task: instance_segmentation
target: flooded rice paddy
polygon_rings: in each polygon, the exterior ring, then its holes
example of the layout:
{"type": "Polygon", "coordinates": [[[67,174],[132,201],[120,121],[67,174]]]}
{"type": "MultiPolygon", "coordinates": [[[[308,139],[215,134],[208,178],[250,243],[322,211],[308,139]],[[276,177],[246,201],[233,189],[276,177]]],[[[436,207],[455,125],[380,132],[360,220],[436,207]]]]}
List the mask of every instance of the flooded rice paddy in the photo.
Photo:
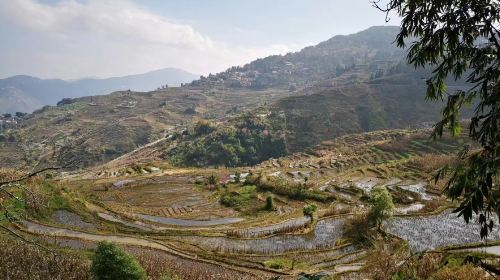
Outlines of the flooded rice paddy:
{"type": "MultiPolygon", "coordinates": [[[[462,217],[457,217],[457,214],[446,211],[441,214],[433,216],[409,217],[402,217],[394,218],[390,221],[386,223],[388,230],[392,233],[408,241],[412,250],[421,251],[454,245],[473,243],[481,241],[479,233],[481,228],[475,220],[466,225],[462,217]]],[[[500,240],[500,231],[498,227],[495,227],[489,236],[489,240],[500,240]]]]}
{"type": "Polygon", "coordinates": [[[310,218],[306,217],[302,217],[293,219],[279,223],[266,226],[250,228],[237,230],[233,232],[233,235],[240,237],[247,238],[254,238],[272,235],[282,232],[286,232],[289,229],[294,229],[307,226],[310,222],[310,218]]]}
{"type": "Polygon", "coordinates": [[[178,237],[184,241],[195,244],[207,250],[225,253],[267,254],[270,253],[275,254],[293,251],[302,251],[315,250],[334,247],[337,241],[342,235],[343,220],[337,219],[329,218],[319,221],[316,225],[315,230],[307,234],[281,234],[266,238],[248,239],[239,239],[224,237],[210,237],[196,236],[178,237]]]}
{"type": "Polygon", "coordinates": [[[240,222],[245,219],[239,218],[222,218],[207,220],[200,220],[182,219],[166,217],[157,216],[142,214],[134,214],[138,217],[143,220],[157,223],[161,224],[170,225],[192,227],[198,227],[211,226],[231,224],[240,222]]]}
{"type": "Polygon", "coordinates": [[[57,223],[71,227],[87,229],[95,229],[96,225],[93,224],[88,222],[83,221],[81,217],[78,215],[72,212],[65,210],[56,210],[52,215],[52,220],[56,222],[57,223]]]}

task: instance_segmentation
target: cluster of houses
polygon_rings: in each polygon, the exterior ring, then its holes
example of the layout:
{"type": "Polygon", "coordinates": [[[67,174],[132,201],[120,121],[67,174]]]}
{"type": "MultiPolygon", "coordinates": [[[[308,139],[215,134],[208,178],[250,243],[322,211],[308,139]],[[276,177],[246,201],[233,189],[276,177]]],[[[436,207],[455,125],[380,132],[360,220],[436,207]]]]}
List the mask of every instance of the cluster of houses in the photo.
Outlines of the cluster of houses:
{"type": "Polygon", "coordinates": [[[243,172],[239,174],[228,174],[220,177],[218,184],[223,184],[234,183],[238,181],[243,183],[244,182],[246,181],[246,177],[251,173],[247,172],[243,172]]]}
{"type": "Polygon", "coordinates": [[[274,84],[282,84],[292,80],[292,75],[301,75],[311,70],[302,63],[295,64],[289,61],[264,65],[258,65],[259,61],[257,61],[244,67],[233,67],[221,73],[215,75],[211,74],[207,77],[201,76],[199,80],[194,81],[188,86],[201,87],[261,87],[270,86],[274,84]]]}
{"type": "Polygon", "coordinates": [[[15,128],[19,126],[22,121],[23,117],[27,114],[25,113],[18,112],[14,115],[13,115],[9,113],[4,114],[0,114],[0,135],[4,134],[8,129],[15,128]]]}

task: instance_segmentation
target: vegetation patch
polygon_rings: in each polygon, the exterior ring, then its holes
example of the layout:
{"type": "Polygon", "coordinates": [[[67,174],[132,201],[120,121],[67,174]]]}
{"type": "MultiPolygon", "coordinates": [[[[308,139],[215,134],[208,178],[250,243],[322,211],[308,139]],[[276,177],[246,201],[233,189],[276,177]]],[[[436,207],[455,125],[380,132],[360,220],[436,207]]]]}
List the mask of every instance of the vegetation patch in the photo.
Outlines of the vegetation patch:
{"type": "Polygon", "coordinates": [[[165,157],[170,160],[173,164],[181,166],[195,166],[199,167],[208,166],[226,166],[230,167],[254,165],[258,163],[273,157],[279,157],[285,154],[286,149],[284,139],[278,131],[277,128],[266,119],[257,117],[252,115],[246,115],[229,125],[217,127],[217,128],[205,122],[197,124],[192,131],[188,133],[180,144],[165,153],[165,157]]]}
{"type": "Polygon", "coordinates": [[[239,209],[244,206],[248,204],[251,200],[256,198],[255,189],[256,191],[256,186],[250,185],[245,185],[240,188],[236,191],[229,191],[223,194],[220,199],[220,203],[225,206],[234,208],[239,209]]]}
{"type": "Polygon", "coordinates": [[[308,264],[304,262],[299,262],[295,260],[291,259],[279,258],[278,259],[274,259],[268,260],[264,262],[264,266],[268,268],[280,270],[287,270],[302,269],[307,268],[308,264]]]}
{"type": "Polygon", "coordinates": [[[267,177],[262,175],[247,178],[247,181],[250,181],[257,186],[260,190],[264,191],[268,191],[276,194],[285,196],[291,199],[298,200],[313,200],[321,202],[329,202],[335,200],[335,198],[333,195],[323,192],[315,190],[310,190],[303,184],[294,182],[290,182],[282,178],[272,177],[267,177]]]}

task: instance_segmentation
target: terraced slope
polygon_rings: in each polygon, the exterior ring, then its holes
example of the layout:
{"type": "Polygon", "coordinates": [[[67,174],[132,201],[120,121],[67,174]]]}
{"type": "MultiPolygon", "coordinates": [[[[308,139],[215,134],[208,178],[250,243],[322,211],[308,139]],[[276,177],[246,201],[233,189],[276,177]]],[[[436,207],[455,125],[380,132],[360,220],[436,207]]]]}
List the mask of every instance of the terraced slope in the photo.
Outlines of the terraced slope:
{"type": "Polygon", "coordinates": [[[432,216],[453,205],[441,195],[442,185],[432,183],[430,179],[438,167],[458,161],[455,153],[463,144],[470,144],[465,137],[445,137],[437,142],[429,138],[430,129],[415,130],[390,130],[348,135],[324,142],[306,151],[266,161],[256,166],[241,168],[174,168],[166,162],[152,161],[133,166],[102,166],[99,172],[86,172],[44,182],[47,197],[57,196],[58,204],[49,203],[51,209],[42,210],[43,222],[21,222],[18,229],[32,233],[53,236],[62,245],[80,248],[82,242],[94,243],[100,240],[113,240],[127,246],[139,246],[160,251],[182,263],[188,262],[222,270],[219,279],[243,278],[262,279],[280,275],[294,279],[300,273],[313,273],[324,272],[341,276],[348,271],[356,277],[365,277],[360,271],[379,248],[355,243],[346,235],[344,225],[354,214],[367,209],[369,192],[375,187],[386,186],[396,204],[395,219],[386,225],[388,230],[398,236],[386,242],[393,245],[407,238],[413,250],[444,248],[478,241],[473,235],[474,227],[457,227],[462,222],[447,215],[448,226],[458,233],[451,235],[440,234],[439,238],[418,243],[419,238],[424,238],[441,216],[432,216]],[[319,207],[312,220],[303,216],[302,208],[312,202],[319,207]],[[273,197],[273,207],[267,207],[267,197],[273,197]]]}
{"type": "Polygon", "coordinates": [[[281,91],[261,91],[250,94],[244,90],[236,90],[231,92],[194,90],[186,88],[168,88],[168,89],[144,93],[125,91],[102,96],[86,97],[64,101],[57,106],[48,106],[25,117],[17,127],[6,132],[6,138],[12,137],[12,141],[0,140],[0,166],[28,166],[35,163],[42,157],[65,145],[73,143],[80,139],[84,143],[75,149],[74,153],[83,159],[84,167],[106,162],[146,144],[183,130],[194,121],[201,118],[219,121],[236,115],[241,111],[258,106],[264,101],[271,102],[289,93],[281,91]]]}

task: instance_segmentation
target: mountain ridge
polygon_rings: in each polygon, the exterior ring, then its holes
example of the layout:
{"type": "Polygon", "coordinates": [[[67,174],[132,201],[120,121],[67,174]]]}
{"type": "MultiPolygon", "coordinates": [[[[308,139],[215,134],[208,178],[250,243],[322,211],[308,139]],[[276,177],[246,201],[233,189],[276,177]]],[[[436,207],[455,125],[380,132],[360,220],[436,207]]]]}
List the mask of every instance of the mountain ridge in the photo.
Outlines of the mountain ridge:
{"type": "Polygon", "coordinates": [[[46,105],[54,105],[63,98],[74,98],[93,95],[107,94],[116,91],[122,90],[145,91],[150,91],[166,85],[173,86],[178,86],[196,79],[200,75],[193,74],[181,69],[173,68],[164,68],[140,74],[106,78],[101,79],[97,78],[86,78],[77,80],[47,79],[43,79],[27,75],[17,75],[4,79],[0,79],[0,112],[7,113],[13,113],[17,111],[24,112],[31,112],[34,110],[46,105]],[[18,101],[12,98],[15,93],[20,96],[18,101]],[[32,106],[25,106],[28,102],[32,106]]]}

